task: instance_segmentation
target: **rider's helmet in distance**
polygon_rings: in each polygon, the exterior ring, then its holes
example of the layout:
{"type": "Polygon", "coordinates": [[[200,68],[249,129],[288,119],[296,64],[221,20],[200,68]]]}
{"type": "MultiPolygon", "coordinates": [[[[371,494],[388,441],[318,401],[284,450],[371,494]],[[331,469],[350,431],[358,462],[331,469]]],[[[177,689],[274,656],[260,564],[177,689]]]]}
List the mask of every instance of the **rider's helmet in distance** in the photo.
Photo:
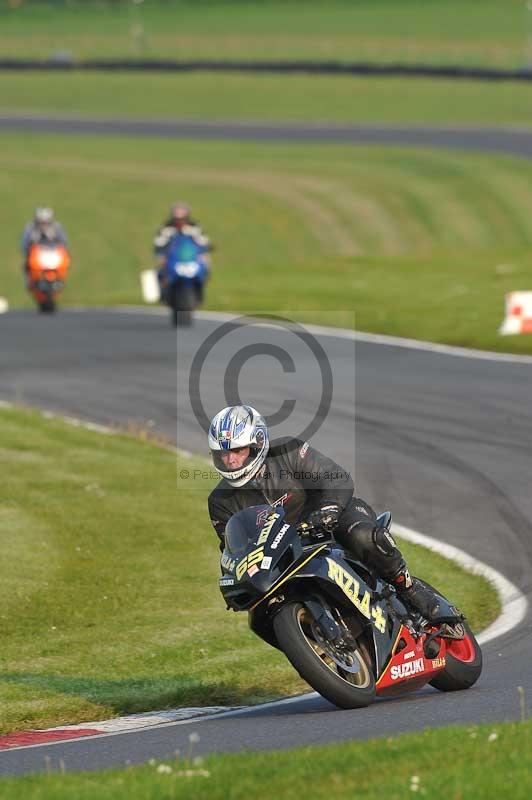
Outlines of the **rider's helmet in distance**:
{"type": "Polygon", "coordinates": [[[173,221],[176,225],[187,223],[190,217],[190,208],[188,204],[182,201],[178,201],[173,204],[170,210],[170,214],[173,221]]]}
{"type": "Polygon", "coordinates": [[[247,405],[239,405],[224,408],[214,416],[210,424],[208,441],[214,465],[218,472],[235,488],[243,486],[253,478],[264,462],[269,448],[269,439],[266,421],[256,409],[247,405]],[[222,455],[229,451],[249,446],[249,454],[244,463],[233,469],[224,462],[222,455]]]}
{"type": "Polygon", "coordinates": [[[36,224],[41,225],[46,225],[51,224],[54,220],[54,213],[52,208],[46,207],[36,207],[34,215],[34,220],[36,224]]]}

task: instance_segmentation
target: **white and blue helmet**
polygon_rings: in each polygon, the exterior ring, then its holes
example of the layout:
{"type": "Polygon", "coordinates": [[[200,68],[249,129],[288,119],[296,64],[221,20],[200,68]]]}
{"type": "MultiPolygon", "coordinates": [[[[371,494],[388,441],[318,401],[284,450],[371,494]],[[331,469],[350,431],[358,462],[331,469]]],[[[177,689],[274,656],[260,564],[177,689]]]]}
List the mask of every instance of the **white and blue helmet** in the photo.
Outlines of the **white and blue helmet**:
{"type": "Polygon", "coordinates": [[[209,430],[209,446],[212,456],[214,465],[219,473],[235,488],[243,486],[253,478],[264,462],[269,448],[269,439],[267,426],[264,418],[255,408],[245,405],[225,407],[212,419],[209,430]],[[223,452],[244,447],[250,447],[250,454],[244,465],[235,470],[230,470],[223,462],[221,456],[223,452]]]}
{"type": "Polygon", "coordinates": [[[54,212],[52,208],[48,207],[36,207],[34,214],[34,222],[39,225],[47,225],[51,224],[54,220],[54,212]]]}

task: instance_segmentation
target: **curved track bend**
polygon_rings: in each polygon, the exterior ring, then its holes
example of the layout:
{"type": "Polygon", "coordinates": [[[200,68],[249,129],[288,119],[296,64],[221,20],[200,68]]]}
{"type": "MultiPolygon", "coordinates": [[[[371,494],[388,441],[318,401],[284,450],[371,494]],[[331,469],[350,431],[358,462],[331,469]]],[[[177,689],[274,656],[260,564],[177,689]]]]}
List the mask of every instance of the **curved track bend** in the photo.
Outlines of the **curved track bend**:
{"type": "MultiPolygon", "coordinates": [[[[347,365],[356,355],[356,465],[351,436],[345,433],[353,418],[353,384],[346,369],[335,372],[335,398],[329,416],[326,444],[317,433],[316,445],[328,448],[338,461],[354,470],[358,492],[379,509],[390,507],[401,522],[457,546],[500,571],[532,599],[532,495],[530,491],[532,426],[532,364],[457,357],[448,354],[326,335],[318,338],[332,364],[347,365]]],[[[203,316],[192,329],[173,335],[165,318],[142,310],[64,310],[55,317],[41,318],[33,312],[13,312],[0,317],[0,397],[110,424],[153,419],[157,429],[183,448],[205,453],[205,438],[187,406],[188,369],[199,344],[221,323],[203,316]]],[[[379,702],[364,711],[339,711],[314,694],[292,702],[233,712],[209,719],[164,725],[158,728],[0,753],[0,775],[43,768],[45,754],[56,766],[60,757],[69,769],[95,769],[129,760],[133,763],[170,755],[187,744],[191,726],[201,734],[198,753],[277,748],[391,734],[451,723],[518,718],[520,685],[529,701],[532,696],[532,616],[529,610],[523,625],[485,646],[485,669],[479,684],[467,692],[443,695],[429,688],[410,696],[379,702]]],[[[279,406],[280,366],[267,369],[259,357],[250,361],[242,375],[243,385],[271,411],[279,406]]],[[[202,376],[202,391],[208,411],[224,405],[223,376],[229,354],[225,339],[218,342],[219,354],[202,376]]],[[[308,415],[308,398],[315,394],[316,378],[304,356],[297,364],[298,405],[290,421],[292,427],[308,415]]],[[[282,346],[286,332],[271,331],[272,340],[282,346]]],[[[205,496],[198,492],[198,508],[203,508],[205,496]]]]}

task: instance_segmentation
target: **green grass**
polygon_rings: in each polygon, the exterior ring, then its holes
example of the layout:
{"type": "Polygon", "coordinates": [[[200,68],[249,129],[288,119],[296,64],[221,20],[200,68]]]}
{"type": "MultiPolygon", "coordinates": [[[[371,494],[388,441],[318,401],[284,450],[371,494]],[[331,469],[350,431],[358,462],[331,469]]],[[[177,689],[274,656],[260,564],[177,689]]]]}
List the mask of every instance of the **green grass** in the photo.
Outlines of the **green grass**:
{"type": "Polygon", "coordinates": [[[528,800],[532,792],[532,722],[525,722],[448,728],[390,738],[293,749],[287,752],[227,754],[209,757],[199,763],[188,760],[160,762],[145,766],[94,773],[30,776],[18,779],[6,779],[0,783],[0,796],[13,800],[60,800],[74,797],[78,800],[111,800],[128,797],[132,800],[241,800],[252,796],[258,800],[269,800],[273,797],[296,800],[303,794],[313,800],[351,800],[362,797],[366,800],[401,800],[417,796],[443,800],[489,800],[509,793],[516,800],[528,800]]]}
{"type": "Polygon", "coordinates": [[[3,111],[52,112],[199,119],[286,120],[337,123],[396,123],[408,125],[451,124],[532,125],[531,89],[529,84],[441,80],[338,76],[221,74],[207,73],[178,74],[78,73],[47,73],[31,71],[27,73],[0,72],[0,107],[3,111]]]}
{"type": "Polygon", "coordinates": [[[177,2],[165,4],[148,0],[141,5],[98,3],[29,3],[22,0],[3,1],[0,16],[0,50],[5,57],[49,56],[55,52],[71,52],[75,58],[111,56],[139,56],[184,59],[298,59],[389,62],[463,63],[496,66],[520,66],[530,62],[531,15],[521,0],[448,0],[444,3],[433,0],[377,0],[310,2],[177,2]]]}
{"type": "MultiPolygon", "coordinates": [[[[188,486],[176,482],[177,468],[201,463],[177,459],[171,452],[127,436],[104,436],[21,410],[1,410],[0,415],[0,469],[2,477],[0,516],[0,622],[2,633],[0,660],[0,732],[95,720],[145,710],[190,705],[243,704],[303,691],[307,688],[283,656],[250,633],[246,614],[227,613],[217,586],[219,551],[206,511],[206,498],[212,484],[208,479],[188,486]]],[[[405,546],[412,568],[451,596],[465,610],[475,630],[484,626],[498,614],[499,604],[494,592],[483,579],[468,575],[433,553],[405,546]]]]}
{"type": "Polygon", "coordinates": [[[503,317],[505,292],[531,289],[532,245],[532,163],[512,157],[407,149],[216,142],[204,143],[143,139],[2,135],[0,189],[10,200],[0,221],[6,268],[1,292],[15,305],[31,305],[21,279],[16,237],[34,204],[51,203],[65,224],[72,243],[73,269],[62,302],[88,304],[139,303],[139,271],[151,263],[151,238],[175,196],[186,197],[217,245],[207,303],[210,309],[241,312],[280,312],[319,322],[330,321],[331,313],[355,309],[357,329],[468,346],[532,353],[532,337],[499,337],[497,331],[503,317]]]}

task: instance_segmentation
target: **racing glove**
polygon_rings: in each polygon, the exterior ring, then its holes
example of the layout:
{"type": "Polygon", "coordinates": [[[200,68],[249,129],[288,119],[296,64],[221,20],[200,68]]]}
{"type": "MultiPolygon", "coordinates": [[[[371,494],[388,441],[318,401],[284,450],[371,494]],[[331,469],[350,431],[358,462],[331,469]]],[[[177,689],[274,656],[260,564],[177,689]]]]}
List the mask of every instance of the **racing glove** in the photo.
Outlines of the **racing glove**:
{"type": "Polygon", "coordinates": [[[304,532],[305,526],[317,538],[324,538],[332,533],[336,527],[341,513],[341,510],[338,504],[330,502],[323,505],[322,507],[311,512],[302,527],[304,532]]]}

